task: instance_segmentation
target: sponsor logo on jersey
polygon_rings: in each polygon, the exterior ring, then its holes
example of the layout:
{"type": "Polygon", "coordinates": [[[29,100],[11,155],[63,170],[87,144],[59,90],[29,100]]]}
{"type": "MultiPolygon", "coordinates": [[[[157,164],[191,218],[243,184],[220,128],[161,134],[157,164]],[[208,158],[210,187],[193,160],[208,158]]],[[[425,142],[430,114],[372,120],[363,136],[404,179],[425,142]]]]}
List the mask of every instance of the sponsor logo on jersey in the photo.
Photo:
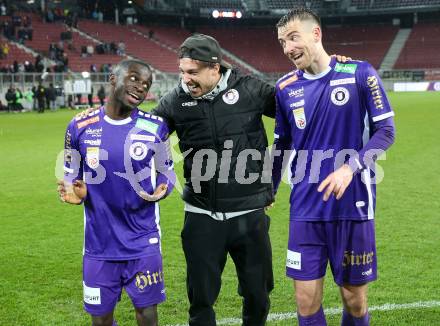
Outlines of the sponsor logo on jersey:
{"type": "Polygon", "coordinates": [[[95,169],[99,166],[99,147],[87,147],[86,152],[86,160],[87,164],[90,168],[95,169]]]}
{"type": "Polygon", "coordinates": [[[292,103],[289,106],[292,108],[296,108],[304,106],[305,102],[303,98],[302,100],[292,103]]]}
{"type": "Polygon", "coordinates": [[[153,122],[143,119],[137,119],[135,127],[144,130],[153,134],[157,134],[156,133],[159,127],[159,125],[153,122]]]}
{"type": "Polygon", "coordinates": [[[302,253],[289,250],[287,252],[287,256],[286,265],[289,269],[290,268],[298,270],[301,270],[301,254],[302,253]]]}
{"type": "Polygon", "coordinates": [[[148,150],[147,145],[146,147],[145,143],[140,142],[136,142],[130,145],[129,152],[131,158],[138,161],[142,160],[146,157],[148,150]]]}
{"type": "Polygon", "coordinates": [[[136,279],[135,284],[139,291],[143,292],[145,288],[163,282],[163,274],[164,274],[162,270],[154,271],[150,272],[148,269],[145,274],[143,271],[136,274],[136,279]]]}
{"type": "MultiPolygon", "coordinates": [[[[75,117],[75,121],[78,121],[83,119],[88,116],[89,117],[93,116],[99,113],[101,111],[98,109],[96,110],[91,112],[86,116],[82,116],[82,115],[75,117]]],[[[82,114],[81,112],[80,114],[82,114]]]]}
{"type": "Polygon", "coordinates": [[[94,146],[100,146],[101,144],[101,139],[91,139],[93,140],[86,139],[85,141],[84,139],[84,144],[88,144],[94,146]]]}
{"type": "Polygon", "coordinates": [[[223,94],[222,98],[225,103],[231,105],[237,103],[239,99],[239,94],[237,90],[235,89],[231,89],[227,91],[227,92],[223,94]]]}
{"type": "Polygon", "coordinates": [[[355,72],[357,68],[357,64],[348,64],[336,63],[334,70],[338,72],[353,74],[355,74],[355,72]]]}
{"type": "Polygon", "coordinates": [[[365,205],[365,201],[357,201],[355,204],[356,207],[359,208],[364,207],[365,205]]]}
{"type": "Polygon", "coordinates": [[[306,119],[305,114],[303,106],[302,108],[300,108],[292,110],[292,114],[293,113],[296,125],[299,129],[304,129],[306,126],[306,119]]]}
{"type": "Polygon", "coordinates": [[[155,140],[155,136],[150,135],[136,134],[131,134],[130,137],[131,140],[136,140],[143,141],[154,142],[155,140]]]}
{"type": "Polygon", "coordinates": [[[65,137],[65,144],[64,157],[64,161],[68,164],[70,164],[72,161],[72,154],[71,139],[71,137],[72,139],[70,130],[67,130],[65,137]]]}
{"type": "Polygon", "coordinates": [[[367,85],[369,88],[375,108],[380,110],[384,108],[382,100],[382,94],[380,89],[378,80],[376,76],[368,76],[367,79],[367,85]]]}
{"type": "Polygon", "coordinates": [[[302,87],[298,89],[296,89],[290,90],[288,94],[290,98],[291,97],[296,97],[294,98],[303,97],[304,95],[304,88],[302,87]]]}
{"type": "Polygon", "coordinates": [[[353,76],[352,78],[348,78],[332,80],[330,82],[330,86],[334,86],[348,84],[355,84],[356,82],[356,80],[353,76]]]}
{"type": "Polygon", "coordinates": [[[343,260],[342,265],[343,267],[352,266],[356,266],[367,265],[373,263],[374,255],[374,251],[368,252],[357,253],[353,251],[345,251],[343,260]]]}
{"type": "Polygon", "coordinates": [[[296,74],[292,76],[282,82],[279,83],[279,89],[282,90],[288,85],[291,84],[297,80],[298,80],[298,78],[296,74]]]}
{"type": "Polygon", "coordinates": [[[199,103],[195,100],[193,101],[185,102],[180,105],[183,107],[188,107],[195,106],[199,103]]]}
{"type": "Polygon", "coordinates": [[[85,120],[81,122],[77,123],[77,128],[80,129],[90,124],[98,122],[100,119],[100,117],[99,116],[95,116],[95,117],[85,120]]]}
{"type": "Polygon", "coordinates": [[[350,97],[349,91],[346,88],[342,87],[338,87],[334,89],[333,89],[331,93],[331,101],[336,105],[341,106],[347,103],[350,97]]]}
{"type": "Polygon", "coordinates": [[[94,288],[86,286],[84,282],[83,285],[83,298],[85,303],[93,305],[100,305],[101,303],[101,297],[100,288],[94,288]]]}
{"type": "Polygon", "coordinates": [[[372,272],[372,268],[371,268],[366,271],[362,272],[362,275],[367,276],[368,276],[372,275],[373,271],[372,272]]]}
{"type": "Polygon", "coordinates": [[[94,128],[96,129],[87,128],[85,132],[86,134],[91,136],[94,137],[101,137],[102,131],[102,127],[100,128],[94,128]]]}

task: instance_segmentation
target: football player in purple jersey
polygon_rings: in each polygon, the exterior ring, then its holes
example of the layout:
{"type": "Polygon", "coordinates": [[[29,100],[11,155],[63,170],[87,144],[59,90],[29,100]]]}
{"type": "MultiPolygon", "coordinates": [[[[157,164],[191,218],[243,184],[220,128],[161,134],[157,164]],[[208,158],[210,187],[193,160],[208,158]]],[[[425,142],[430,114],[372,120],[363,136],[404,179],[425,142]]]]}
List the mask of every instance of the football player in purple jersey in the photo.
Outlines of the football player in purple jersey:
{"type": "Polygon", "coordinates": [[[341,64],[326,53],[322,44],[322,30],[319,16],[307,9],[300,8],[289,11],[277,24],[278,38],[285,54],[294,64],[297,69],[285,75],[276,84],[277,107],[275,133],[275,148],[282,154],[275,158],[273,176],[275,193],[281,180],[282,165],[288,167],[292,189],[290,199],[290,222],[286,269],[286,274],[294,280],[299,325],[326,325],[322,304],[324,275],[329,261],[335,283],[339,286],[344,308],[341,325],[370,325],[367,304],[367,284],[377,278],[377,268],[374,221],[375,199],[375,178],[380,179],[375,166],[376,157],[390,147],[394,141],[393,113],[378,74],[368,62],[351,60],[341,64]]]}
{"type": "Polygon", "coordinates": [[[108,104],[88,113],[86,117],[75,117],[69,124],[65,135],[64,180],[58,181],[58,190],[61,201],[72,204],[84,204],[84,219],[85,223],[83,265],[84,308],[92,316],[92,325],[116,325],[113,312],[124,288],[131,299],[135,310],[138,325],[158,325],[157,304],[165,300],[165,292],[160,241],[160,219],[158,202],[172,191],[175,179],[168,141],[168,128],[162,118],[145,113],[137,108],[145,99],[152,83],[152,73],[148,64],[135,60],[123,60],[115,67],[110,78],[111,89],[108,104]]]}

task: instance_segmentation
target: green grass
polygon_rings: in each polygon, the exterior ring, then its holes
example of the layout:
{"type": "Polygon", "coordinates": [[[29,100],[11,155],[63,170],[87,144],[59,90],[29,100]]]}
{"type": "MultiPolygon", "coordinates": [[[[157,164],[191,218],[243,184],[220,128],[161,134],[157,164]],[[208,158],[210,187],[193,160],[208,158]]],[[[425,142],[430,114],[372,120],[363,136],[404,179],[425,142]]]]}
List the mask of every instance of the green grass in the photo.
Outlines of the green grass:
{"type": "MultiPolygon", "coordinates": [[[[91,323],[82,308],[82,278],[81,274],[83,231],[82,208],[59,203],[55,189],[55,160],[63,145],[65,127],[75,112],[63,110],[54,113],[0,114],[0,325],[86,325],[91,323]]],[[[385,179],[378,187],[378,200],[376,220],[379,273],[379,280],[371,284],[368,304],[375,306],[391,303],[401,304],[421,301],[440,300],[440,284],[439,280],[440,262],[438,255],[440,247],[440,174],[438,170],[440,155],[439,137],[440,123],[440,93],[391,93],[390,98],[396,113],[397,141],[387,153],[387,160],[379,162],[385,171],[385,179]]],[[[187,319],[187,301],[185,291],[185,264],[180,242],[180,232],[183,220],[183,206],[177,191],[161,205],[163,238],[164,266],[168,300],[159,306],[161,325],[185,323],[187,319]]],[[[275,207],[269,212],[272,218],[271,233],[274,262],[275,288],[271,296],[273,313],[295,312],[291,279],[284,277],[288,218],[288,187],[284,184],[280,189],[275,207]]],[[[414,309],[371,312],[374,325],[440,325],[440,307],[425,309],[414,309]]],[[[241,301],[236,292],[237,283],[233,266],[229,260],[223,276],[223,288],[216,304],[217,318],[240,317],[241,301]]],[[[134,316],[128,296],[124,295],[115,313],[120,325],[135,325],[134,316]]],[[[337,290],[328,272],[324,302],[326,308],[341,307],[337,290]]],[[[296,325],[296,319],[269,323],[267,325],[296,325]]],[[[332,315],[327,318],[330,325],[339,325],[339,315],[332,315]]],[[[268,134],[272,135],[273,121],[266,119],[268,134]]],[[[179,163],[176,169],[179,176],[183,175],[179,163]]]]}

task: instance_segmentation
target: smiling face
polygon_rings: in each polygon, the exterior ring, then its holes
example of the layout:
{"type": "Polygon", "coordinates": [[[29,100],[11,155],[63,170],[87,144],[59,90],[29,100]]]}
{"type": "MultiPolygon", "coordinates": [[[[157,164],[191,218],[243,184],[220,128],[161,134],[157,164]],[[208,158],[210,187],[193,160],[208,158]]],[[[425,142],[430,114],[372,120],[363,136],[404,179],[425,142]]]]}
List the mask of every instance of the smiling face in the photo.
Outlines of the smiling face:
{"type": "Polygon", "coordinates": [[[205,63],[195,60],[188,58],[181,58],[179,61],[179,67],[180,73],[182,80],[187,86],[193,98],[196,98],[206,94],[212,90],[219,81],[221,76],[220,71],[220,65],[218,64],[209,65],[209,63],[205,63]]]}
{"type": "Polygon", "coordinates": [[[134,108],[140,105],[145,99],[152,83],[152,73],[147,67],[137,63],[131,63],[126,70],[124,69],[119,70],[115,75],[111,75],[110,79],[111,83],[114,87],[114,96],[116,101],[122,104],[123,107],[127,107],[134,108]]]}
{"type": "Polygon", "coordinates": [[[295,19],[290,21],[286,24],[278,28],[278,39],[283,49],[284,54],[293,62],[298,69],[303,70],[308,70],[317,56],[318,46],[321,42],[321,30],[318,24],[311,20],[305,20],[295,19]]]}

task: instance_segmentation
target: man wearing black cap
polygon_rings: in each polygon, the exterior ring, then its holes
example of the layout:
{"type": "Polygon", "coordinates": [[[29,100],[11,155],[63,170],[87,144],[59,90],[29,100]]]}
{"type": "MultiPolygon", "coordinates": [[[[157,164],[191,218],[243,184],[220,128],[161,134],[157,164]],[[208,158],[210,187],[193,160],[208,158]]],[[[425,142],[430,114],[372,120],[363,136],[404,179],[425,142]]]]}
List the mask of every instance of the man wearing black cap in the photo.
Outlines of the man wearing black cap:
{"type": "Polygon", "coordinates": [[[259,326],[265,324],[270,305],[269,294],[273,287],[272,259],[269,235],[269,218],[263,209],[274,201],[270,174],[270,164],[263,164],[268,143],[262,119],[263,114],[274,118],[275,112],[274,87],[250,76],[241,76],[227,63],[222,60],[221,48],[214,38],[201,34],[196,34],[184,40],[179,53],[180,85],[163,97],[154,113],[166,119],[171,132],[175,130],[180,140],[179,145],[184,157],[184,174],[186,181],[182,196],[185,203],[185,220],[182,232],[182,244],[187,264],[187,290],[190,303],[189,314],[189,325],[216,326],[214,307],[221,285],[221,275],[229,252],[235,264],[239,282],[238,292],[243,298],[243,325],[259,326]]]}

